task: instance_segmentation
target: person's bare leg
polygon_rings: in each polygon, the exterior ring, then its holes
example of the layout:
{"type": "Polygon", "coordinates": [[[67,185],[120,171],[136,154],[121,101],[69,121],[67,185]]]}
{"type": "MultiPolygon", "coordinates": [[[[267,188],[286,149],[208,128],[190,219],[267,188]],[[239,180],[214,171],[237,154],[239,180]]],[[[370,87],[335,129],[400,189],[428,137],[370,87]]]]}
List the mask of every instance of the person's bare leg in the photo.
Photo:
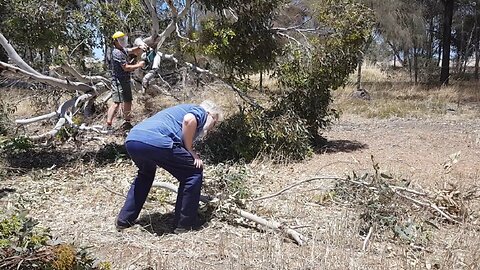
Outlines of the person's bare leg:
{"type": "Polygon", "coordinates": [[[118,103],[113,103],[109,108],[107,114],[107,125],[112,125],[113,119],[118,109],[120,104],[118,103]]]}
{"type": "Polygon", "coordinates": [[[124,102],[123,105],[123,115],[124,119],[126,122],[130,122],[131,120],[131,116],[132,102],[130,101],[128,102],[124,102]]]}

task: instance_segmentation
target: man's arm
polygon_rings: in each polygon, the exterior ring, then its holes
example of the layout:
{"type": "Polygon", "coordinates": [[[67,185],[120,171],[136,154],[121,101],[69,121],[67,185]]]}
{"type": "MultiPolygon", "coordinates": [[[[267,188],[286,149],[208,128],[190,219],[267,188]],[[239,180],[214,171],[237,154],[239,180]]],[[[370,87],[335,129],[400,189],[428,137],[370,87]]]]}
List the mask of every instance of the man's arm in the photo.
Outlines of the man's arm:
{"type": "Polygon", "coordinates": [[[146,49],[139,46],[135,46],[137,47],[130,48],[126,48],[127,53],[130,54],[135,54],[136,56],[140,56],[145,50],[146,49]]]}
{"type": "Polygon", "coordinates": [[[135,70],[144,66],[145,65],[145,61],[139,61],[138,63],[134,64],[129,64],[127,63],[122,65],[122,69],[127,72],[131,72],[135,70]]]}
{"type": "Polygon", "coordinates": [[[194,159],[194,163],[195,167],[199,168],[203,166],[203,163],[199,156],[193,150],[193,142],[196,131],[197,125],[197,121],[194,115],[190,113],[189,113],[184,116],[182,126],[183,143],[185,148],[191,153],[194,159]]]}

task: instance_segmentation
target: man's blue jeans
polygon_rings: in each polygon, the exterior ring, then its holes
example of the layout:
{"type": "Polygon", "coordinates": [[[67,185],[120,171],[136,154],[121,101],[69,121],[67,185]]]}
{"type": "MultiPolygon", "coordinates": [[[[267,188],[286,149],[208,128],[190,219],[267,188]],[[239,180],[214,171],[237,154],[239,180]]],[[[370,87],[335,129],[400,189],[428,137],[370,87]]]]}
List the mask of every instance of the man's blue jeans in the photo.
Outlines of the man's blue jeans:
{"type": "Polygon", "coordinates": [[[194,167],[194,160],[191,154],[182,146],[176,145],[171,149],[165,149],[156,147],[137,141],[128,141],[126,144],[126,149],[138,168],[138,174],[130,188],[125,203],[118,216],[118,222],[125,224],[132,224],[138,217],[153,183],[156,171],[156,166],[163,168],[175,177],[179,181],[179,185],[175,209],[175,223],[177,227],[190,229],[194,226],[197,220],[197,213],[199,206],[200,193],[203,179],[203,169],[194,167]]]}

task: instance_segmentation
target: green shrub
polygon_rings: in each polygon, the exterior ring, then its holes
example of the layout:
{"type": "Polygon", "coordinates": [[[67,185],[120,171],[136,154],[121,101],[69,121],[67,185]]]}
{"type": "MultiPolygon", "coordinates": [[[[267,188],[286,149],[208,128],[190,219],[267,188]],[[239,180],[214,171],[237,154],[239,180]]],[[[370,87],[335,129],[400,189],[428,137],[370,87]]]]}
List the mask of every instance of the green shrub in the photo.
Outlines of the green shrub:
{"type": "Polygon", "coordinates": [[[301,160],[313,152],[310,143],[310,136],[305,124],[304,120],[291,111],[287,111],[283,113],[254,108],[250,108],[234,115],[222,122],[216,130],[212,131],[198,147],[208,160],[215,163],[231,160],[237,161],[242,159],[248,162],[260,155],[266,155],[277,161],[284,160],[301,160]]]}
{"type": "Polygon", "coordinates": [[[238,201],[244,200],[250,197],[251,193],[247,184],[248,177],[251,175],[251,172],[245,164],[240,164],[220,163],[207,169],[205,172],[205,190],[207,194],[214,194],[221,199],[225,199],[231,197],[238,201]],[[215,194],[221,191],[222,195],[215,194]]]}
{"type": "Polygon", "coordinates": [[[6,135],[10,132],[8,132],[11,125],[11,120],[10,122],[9,116],[15,112],[17,108],[13,105],[5,102],[3,97],[0,94],[0,135],[6,135]]]}
{"type": "Polygon", "coordinates": [[[37,227],[38,222],[27,216],[25,212],[6,216],[0,219],[0,264],[3,269],[20,269],[24,270],[37,269],[54,269],[63,270],[76,269],[80,270],[95,269],[110,269],[110,264],[106,263],[102,263],[96,268],[95,261],[85,248],[78,248],[70,244],[65,244],[49,245],[51,238],[49,229],[37,227]]]}
{"type": "Polygon", "coordinates": [[[26,137],[21,136],[19,137],[11,137],[13,138],[5,137],[0,137],[0,153],[4,153],[13,154],[24,152],[34,147],[34,145],[30,139],[26,137]]]}

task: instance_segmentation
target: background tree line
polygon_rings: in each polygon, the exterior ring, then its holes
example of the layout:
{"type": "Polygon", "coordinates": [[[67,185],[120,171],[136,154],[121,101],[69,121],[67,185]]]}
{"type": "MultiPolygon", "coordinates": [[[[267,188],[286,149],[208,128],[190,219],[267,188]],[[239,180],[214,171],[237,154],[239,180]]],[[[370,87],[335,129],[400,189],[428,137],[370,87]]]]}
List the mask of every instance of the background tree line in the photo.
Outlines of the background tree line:
{"type": "Polygon", "coordinates": [[[439,82],[443,84],[447,84],[452,73],[464,77],[468,73],[473,74],[475,79],[479,78],[479,56],[480,30],[479,26],[480,18],[480,2],[476,0],[393,0],[380,1],[374,0],[361,0],[374,11],[376,20],[374,36],[374,41],[368,53],[368,57],[374,61],[391,60],[394,66],[402,66],[408,68],[412,82],[439,82]],[[474,63],[474,70],[468,70],[467,65],[470,61],[474,63]]]}
{"type": "MultiPolygon", "coordinates": [[[[373,61],[391,60],[394,66],[402,66],[408,68],[413,81],[436,81],[447,83],[451,73],[465,75],[468,71],[467,64],[470,59],[474,64],[474,79],[479,79],[479,54],[480,32],[479,28],[480,2],[475,0],[358,0],[372,9],[375,15],[375,30],[373,34],[372,44],[368,47],[367,58],[373,61]]],[[[60,1],[2,0],[0,4],[0,27],[4,35],[17,46],[22,56],[29,61],[37,61],[38,67],[43,68],[52,62],[52,49],[60,45],[73,48],[80,44],[75,52],[76,56],[91,56],[93,47],[104,46],[104,54],[109,44],[109,37],[114,29],[122,29],[126,32],[139,35],[149,33],[150,19],[142,0],[64,0],[60,1]]],[[[193,5],[186,19],[180,22],[181,29],[191,37],[202,25],[208,29],[217,25],[204,23],[216,6],[221,8],[223,13],[228,13],[229,4],[218,5],[215,1],[200,1],[193,5]]],[[[312,5],[317,1],[304,0],[302,1],[273,1],[272,6],[287,5],[276,19],[293,25],[308,20],[312,5]]],[[[169,6],[158,0],[157,7],[158,18],[166,24],[170,13],[169,6]]],[[[263,69],[261,65],[269,66],[265,61],[257,61],[260,65],[257,69],[263,69]]],[[[5,52],[0,49],[0,57],[5,60],[5,52]]],[[[223,38],[229,33],[224,31],[223,38]]]]}

